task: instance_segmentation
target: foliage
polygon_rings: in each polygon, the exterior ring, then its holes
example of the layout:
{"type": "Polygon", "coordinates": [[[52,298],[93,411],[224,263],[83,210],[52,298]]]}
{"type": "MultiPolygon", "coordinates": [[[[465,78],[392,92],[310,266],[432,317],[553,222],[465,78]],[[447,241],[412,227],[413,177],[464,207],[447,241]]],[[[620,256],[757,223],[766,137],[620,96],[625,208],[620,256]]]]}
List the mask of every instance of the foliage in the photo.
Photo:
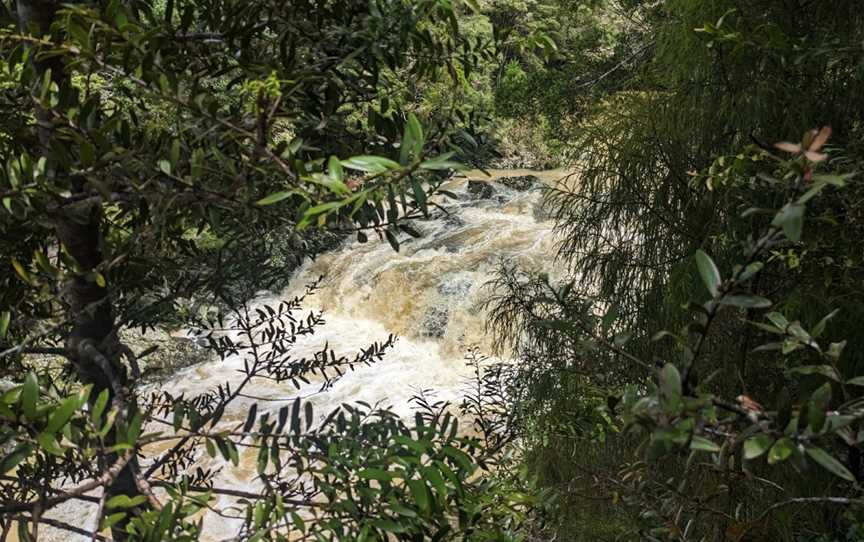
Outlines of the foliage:
{"type": "Polygon", "coordinates": [[[797,540],[821,534],[839,540],[859,522],[860,444],[857,439],[861,390],[853,383],[861,374],[860,217],[862,154],[860,144],[860,13],[852,2],[815,6],[803,19],[785,2],[741,3],[631,2],[641,24],[628,29],[640,54],[619,66],[584,103],[583,115],[567,126],[572,176],[547,191],[545,200],[562,240],[558,261],[566,278],[559,282],[504,268],[497,282],[502,293],[492,300],[492,329],[516,348],[520,363],[516,407],[526,421],[527,459],[545,486],[556,490],[560,503],[549,533],[568,539],[797,540]],[[805,132],[800,141],[772,146],[769,142],[805,132]],[[825,124],[834,130],[807,130],[825,124]]]}
{"type": "Polygon", "coordinates": [[[294,358],[291,345],[322,323],[321,315],[297,316],[300,301],[252,308],[246,302],[259,288],[278,288],[298,260],[312,254],[310,228],[355,234],[364,242],[372,231],[398,250],[406,219],[429,215],[443,174],[463,167],[452,159],[473,119],[449,109],[412,113],[404,81],[459,81],[494,53],[490,41],[465,35],[459,21],[477,6],[452,2],[387,0],[330,2],[212,1],[48,2],[0,2],[0,110],[0,142],[0,254],[0,357],[8,384],[2,401],[3,529],[17,523],[20,540],[35,538],[41,524],[80,533],[86,529],[52,520],[50,509],[68,500],[96,500],[102,528],[119,540],[191,540],[202,536],[201,514],[235,514],[241,539],[399,539],[508,536],[503,523],[489,523],[505,495],[470,479],[485,451],[455,434],[455,425],[406,424],[391,413],[371,405],[344,406],[321,422],[307,403],[271,412],[250,404],[245,424],[226,417],[253,379],[298,385],[318,379],[323,388],[357,365],[378,361],[393,338],[347,358],[326,348],[312,359],[294,358]],[[198,318],[213,352],[243,364],[240,381],[192,397],[144,396],[137,359],[149,352],[135,352],[120,339],[120,332],[198,318]],[[247,494],[218,484],[218,473],[200,455],[201,450],[234,464],[255,452],[260,491],[247,494]],[[230,510],[217,508],[216,497],[235,497],[230,510]]]}
{"type": "MultiPolygon", "coordinates": [[[[253,403],[247,410],[239,404],[257,379],[291,383],[297,388],[315,378],[323,390],[358,365],[376,363],[393,344],[393,336],[351,357],[339,356],[326,346],[311,359],[298,358],[291,350],[298,338],[313,334],[324,321],[319,313],[301,317],[303,298],[271,305],[241,306],[216,318],[200,332],[214,354],[242,361],[242,379],[188,398],[156,391],[132,411],[123,407],[124,397],[116,397],[110,405],[108,390],[101,392],[87,409],[91,386],[51,391],[47,377],[30,372],[23,384],[6,390],[2,400],[3,440],[15,449],[4,457],[4,473],[16,467],[14,482],[4,482],[4,515],[18,522],[22,539],[28,539],[29,527],[41,521],[79,533],[82,529],[40,517],[43,511],[100,486],[109,487],[124,465],[140,453],[149,459],[135,475],[140,496],[117,495],[99,500],[103,529],[125,521],[125,538],[131,540],[196,540],[204,528],[194,517],[209,508],[236,521],[239,539],[259,540],[322,539],[443,539],[468,537],[473,540],[508,539],[502,520],[519,513],[525,502],[510,502],[507,488],[496,489],[488,478],[475,476],[478,466],[493,459],[482,442],[458,436],[457,420],[450,412],[433,418],[420,416],[410,425],[390,411],[369,404],[344,405],[324,416],[316,414],[311,402],[297,398],[277,409],[277,403],[253,403]],[[257,491],[243,491],[226,484],[219,471],[254,459],[257,491]],[[47,472],[79,484],[62,490],[45,481],[47,472]],[[161,442],[170,446],[156,456],[146,452],[161,442]],[[234,420],[238,407],[246,416],[234,420]]],[[[472,412],[481,423],[496,424],[491,415],[472,412]]]]}
{"type": "MultiPolygon", "coordinates": [[[[800,274],[772,256],[789,250],[806,251],[817,245],[821,237],[806,234],[822,218],[820,200],[833,200],[856,175],[817,169],[829,156],[821,152],[831,130],[809,131],[801,144],[782,143],[777,146],[788,158],[763,150],[747,159],[765,182],[791,199],[777,209],[750,207],[742,215],[762,232],[736,241],[741,257],[730,271],[725,271],[703,250],[696,251],[692,267],[704,293],[683,306],[687,313],[682,330],[659,330],[650,340],[650,357],[643,356],[641,344],[631,348],[630,338],[643,331],[618,315],[603,296],[584,296],[572,282],[558,287],[545,278],[520,280],[505,269],[498,281],[506,293],[493,300],[493,326],[517,347],[524,364],[519,373],[527,419],[537,419],[530,428],[535,454],[559,454],[557,471],[579,467],[594,473],[591,478],[575,472],[578,488],[602,492],[614,504],[620,502],[626,517],[615,532],[647,535],[655,539],[760,536],[782,520],[786,507],[817,504],[830,507],[860,505],[854,490],[861,475],[858,433],[861,418],[858,368],[845,362],[846,340],[831,331],[841,311],[836,309],[807,324],[791,318],[781,299],[760,296],[760,278],[779,272],[784,286],[774,294],[794,297],[800,274]],[[574,457],[563,457],[554,449],[570,439],[585,446],[611,441],[618,463],[586,463],[574,457]],[[754,342],[741,351],[729,348],[728,329],[738,330],[743,325],[754,342]],[[734,491],[731,479],[753,485],[752,491],[734,491]],[[787,464],[799,472],[797,481],[790,480],[787,464]],[[577,409],[580,402],[588,406],[587,412],[577,409]]],[[[583,510],[586,505],[571,483],[561,490],[570,507],[583,510]]],[[[561,477],[552,468],[537,466],[552,485],[561,477]]],[[[576,520],[572,528],[584,528],[591,520],[576,520]]],[[[819,516],[809,519],[811,526],[819,525],[819,516]]],[[[599,524],[595,533],[609,531],[599,524]]],[[[710,172],[695,177],[703,181],[710,172]]]]}

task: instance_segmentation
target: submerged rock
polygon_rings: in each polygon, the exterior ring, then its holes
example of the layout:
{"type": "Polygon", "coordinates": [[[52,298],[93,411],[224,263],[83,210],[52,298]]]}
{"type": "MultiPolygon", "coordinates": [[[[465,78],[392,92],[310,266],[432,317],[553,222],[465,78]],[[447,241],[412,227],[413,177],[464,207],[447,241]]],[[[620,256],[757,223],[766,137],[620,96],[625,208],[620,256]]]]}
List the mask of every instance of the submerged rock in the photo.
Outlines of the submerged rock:
{"type": "Polygon", "coordinates": [[[436,307],[431,307],[426,313],[421,326],[420,336],[435,338],[439,338],[443,337],[447,329],[449,318],[449,313],[446,308],[436,307]]]}
{"type": "Polygon", "coordinates": [[[522,175],[524,176],[503,177],[497,180],[500,183],[512,189],[519,191],[525,191],[530,189],[536,185],[539,181],[538,177],[534,175],[522,175]]]}
{"type": "Polygon", "coordinates": [[[443,219],[445,224],[449,226],[456,227],[462,227],[466,225],[465,220],[459,216],[454,212],[450,212],[449,214],[445,215],[443,219]]]}
{"type": "Polygon", "coordinates": [[[468,183],[467,190],[470,195],[476,199],[489,199],[494,195],[495,191],[492,185],[488,182],[476,180],[469,180],[468,183]]]}

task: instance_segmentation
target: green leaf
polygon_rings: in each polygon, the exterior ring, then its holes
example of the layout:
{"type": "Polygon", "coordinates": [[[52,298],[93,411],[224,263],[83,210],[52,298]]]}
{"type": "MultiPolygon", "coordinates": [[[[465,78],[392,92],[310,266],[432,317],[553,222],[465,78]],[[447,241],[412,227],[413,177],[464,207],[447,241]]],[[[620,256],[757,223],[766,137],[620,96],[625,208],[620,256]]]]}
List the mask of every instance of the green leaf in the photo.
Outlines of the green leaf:
{"type": "Polygon", "coordinates": [[[789,370],[790,373],[794,373],[806,375],[811,375],[818,374],[835,381],[840,381],[840,377],[836,370],[831,365],[808,365],[806,366],[797,367],[789,370]]]}
{"type": "Polygon", "coordinates": [[[239,453],[236,447],[232,441],[225,439],[225,445],[227,449],[228,453],[228,457],[232,463],[235,467],[239,465],[239,453]]]}
{"type": "Polygon", "coordinates": [[[367,468],[358,472],[357,476],[361,479],[370,480],[375,480],[381,482],[387,482],[392,481],[393,477],[388,471],[380,469],[374,468],[367,468]]]}
{"type": "Polygon", "coordinates": [[[407,483],[414,498],[419,508],[425,512],[429,507],[429,491],[424,481],[422,480],[408,480],[407,483]]]}
{"type": "Polygon", "coordinates": [[[823,174],[814,174],[813,177],[814,181],[821,182],[840,188],[844,187],[847,179],[854,177],[855,173],[848,173],[843,175],[823,174]]]}
{"type": "Polygon", "coordinates": [[[345,201],[331,201],[333,202],[328,202],[317,205],[310,208],[305,211],[301,220],[301,224],[308,224],[308,221],[315,216],[324,214],[332,210],[337,209],[344,205],[345,201]]]}
{"type": "Polygon", "coordinates": [[[134,497],[129,497],[128,495],[120,494],[122,495],[117,495],[108,500],[105,504],[106,508],[111,509],[127,509],[144,504],[147,500],[146,496],[138,495],[134,497]]]}
{"type": "Polygon", "coordinates": [[[35,373],[31,372],[25,377],[25,379],[22,390],[21,397],[22,409],[24,414],[27,418],[34,419],[36,416],[36,407],[39,396],[39,388],[38,379],[35,373]]]}
{"type": "Polygon", "coordinates": [[[769,308],[773,303],[768,299],[763,297],[752,295],[728,295],[722,297],[719,301],[720,304],[724,305],[750,309],[751,308],[769,308]]]}
{"type": "Polygon", "coordinates": [[[671,400],[675,400],[680,399],[682,391],[682,385],[680,373],[675,365],[671,363],[667,363],[660,372],[660,387],[665,396],[671,400]]]}
{"type": "Polygon", "coordinates": [[[14,269],[20,278],[26,283],[32,286],[37,282],[35,280],[20,262],[16,259],[12,258],[11,262],[14,269]]]}
{"type": "Polygon", "coordinates": [[[300,399],[299,397],[294,400],[292,406],[290,416],[290,431],[298,435],[301,431],[300,416],[300,399]]]}
{"type": "Polygon", "coordinates": [[[308,177],[303,177],[303,179],[319,185],[323,186],[333,193],[339,195],[345,195],[350,194],[351,191],[345,183],[334,175],[324,175],[320,173],[316,173],[308,177]]]}
{"type": "Polygon", "coordinates": [[[797,199],[797,203],[802,205],[806,203],[821,192],[829,183],[823,182],[815,182],[810,189],[797,199]]]}
{"type": "Polygon", "coordinates": [[[172,172],[172,166],[169,160],[162,159],[158,161],[159,169],[165,174],[170,176],[172,172]]]}
{"type": "Polygon", "coordinates": [[[764,266],[762,262],[757,261],[750,264],[742,271],[738,279],[740,281],[744,281],[748,280],[754,276],[761,271],[764,266]]]}
{"type": "Polygon", "coordinates": [[[171,146],[169,159],[172,166],[179,165],[181,148],[179,139],[174,139],[171,146]]]}
{"type": "Polygon", "coordinates": [[[28,527],[28,519],[24,519],[17,521],[17,532],[18,538],[20,542],[35,542],[32,537],[30,531],[28,527]]]}
{"type": "Polygon", "coordinates": [[[445,446],[443,449],[444,453],[452,458],[460,468],[468,472],[473,472],[474,466],[469,456],[464,452],[451,446],[445,446]]]}
{"type": "Polygon", "coordinates": [[[400,248],[399,242],[395,234],[390,229],[386,229],[384,233],[387,240],[389,244],[390,244],[394,251],[399,252],[400,248]]]}
{"type": "Polygon", "coordinates": [[[344,179],[344,170],[340,161],[336,156],[331,156],[328,162],[328,175],[332,180],[342,182],[344,179]]]}
{"type": "Polygon", "coordinates": [[[717,297],[720,285],[722,280],[718,269],[716,265],[710,257],[703,250],[697,250],[695,257],[697,264],[698,270],[703,282],[713,297],[717,297]]]}
{"type": "Polygon", "coordinates": [[[311,428],[313,420],[313,406],[310,401],[306,401],[304,408],[304,416],[305,420],[306,430],[307,432],[311,428]]]}
{"type": "Polygon", "coordinates": [[[121,521],[127,516],[126,512],[119,512],[105,516],[101,523],[100,530],[104,530],[107,529],[121,521]]]}
{"type": "Polygon", "coordinates": [[[389,532],[400,533],[407,531],[407,527],[401,524],[391,520],[383,519],[376,519],[371,522],[375,527],[381,530],[389,532]]]}
{"type": "Polygon", "coordinates": [[[808,424],[811,430],[815,433],[820,432],[824,425],[826,417],[826,412],[830,404],[832,392],[832,386],[830,382],[826,382],[814,391],[810,398],[808,412],[808,424]]]}
{"type": "Polygon", "coordinates": [[[864,376],[859,376],[846,381],[846,384],[860,386],[864,386],[864,376]]]}
{"type": "Polygon", "coordinates": [[[766,314],[766,318],[785,333],[786,328],[789,326],[789,323],[785,316],[780,313],[776,312],[771,312],[766,314]]]}
{"type": "Polygon", "coordinates": [[[690,448],[693,450],[703,451],[713,453],[719,452],[720,448],[717,444],[710,440],[706,438],[697,436],[693,436],[691,441],[690,448]]]}
{"type": "Polygon", "coordinates": [[[402,505],[396,502],[392,502],[388,504],[397,515],[413,518],[415,518],[419,516],[417,512],[412,509],[402,505]]]}
{"type": "Polygon", "coordinates": [[[413,159],[421,155],[424,142],[422,127],[419,122],[414,113],[409,113],[400,147],[400,153],[399,162],[404,165],[408,165],[413,159]]]}
{"type": "Polygon", "coordinates": [[[426,467],[421,467],[421,470],[425,479],[429,482],[438,494],[442,497],[446,497],[448,494],[446,484],[439,470],[433,466],[426,467]]]}
{"type": "Polygon", "coordinates": [[[791,203],[784,206],[777,214],[772,222],[772,226],[777,227],[781,227],[788,238],[795,242],[800,241],[803,225],[805,206],[791,203]]]}
{"type": "Polygon", "coordinates": [[[80,48],[86,50],[91,48],[89,31],[82,26],[79,22],[72,20],[67,26],[67,31],[80,47],[80,48]]]}
{"type": "Polygon", "coordinates": [[[851,482],[855,482],[855,478],[851,472],[841,463],[836,459],[820,448],[813,446],[805,446],[806,453],[815,461],[824,468],[837,476],[851,482]]]}
{"type": "Polygon", "coordinates": [[[200,178],[202,174],[204,165],[204,159],[205,155],[204,150],[200,148],[196,148],[192,153],[191,157],[190,170],[191,179],[194,181],[200,178]]]}
{"type": "Polygon", "coordinates": [[[257,403],[253,403],[248,411],[246,419],[244,424],[242,428],[242,433],[248,433],[252,428],[256,420],[257,411],[258,407],[257,403]]]}
{"type": "Polygon", "coordinates": [[[216,447],[212,439],[207,438],[209,439],[205,439],[205,445],[206,451],[209,457],[214,458],[217,456],[217,452],[216,447]]]}
{"type": "Polygon", "coordinates": [[[414,196],[414,199],[418,206],[420,208],[424,215],[428,217],[427,196],[425,192],[417,179],[412,179],[412,188],[414,196]]]}
{"type": "Polygon", "coordinates": [[[7,311],[2,311],[4,312],[0,312],[0,339],[4,339],[6,336],[11,319],[11,312],[7,311]]]}
{"type": "Polygon", "coordinates": [[[347,168],[372,173],[379,173],[391,170],[397,169],[401,166],[396,162],[385,157],[375,156],[363,155],[349,158],[349,159],[342,161],[342,165],[347,168]]]}
{"type": "Polygon", "coordinates": [[[838,362],[845,348],[847,341],[845,340],[840,342],[834,343],[830,343],[829,348],[826,354],[829,358],[838,362]]]}
{"type": "Polygon", "coordinates": [[[409,112],[407,119],[406,131],[410,133],[412,138],[412,150],[415,156],[419,157],[422,153],[422,149],[425,143],[425,138],[421,124],[416,116],[413,112],[409,112]]]}
{"type": "Polygon", "coordinates": [[[744,455],[745,459],[750,460],[757,458],[765,453],[771,446],[773,442],[773,438],[766,434],[760,433],[744,441],[744,455]]]}
{"type": "Polygon", "coordinates": [[[78,400],[74,397],[69,397],[63,401],[59,407],[52,413],[46,426],[45,431],[51,433],[56,433],[69,421],[77,409],[78,405],[78,400]]]}
{"type": "Polygon", "coordinates": [[[140,434],[141,429],[143,421],[142,416],[140,412],[136,412],[131,421],[127,430],[126,439],[127,443],[131,444],[135,444],[140,434]]]}
{"type": "Polygon", "coordinates": [[[448,170],[463,171],[468,168],[463,164],[455,161],[445,160],[436,161],[436,160],[422,162],[419,166],[420,169],[429,170],[448,170]]]}
{"type": "Polygon", "coordinates": [[[28,457],[33,451],[33,446],[30,444],[19,444],[12,452],[5,456],[0,461],[0,473],[6,474],[28,457]]]}
{"type": "Polygon", "coordinates": [[[267,446],[262,445],[259,450],[256,460],[256,472],[259,474],[263,474],[266,470],[268,464],[269,454],[269,450],[267,446]]]}
{"type": "Polygon", "coordinates": [[[55,456],[64,456],[64,449],[57,444],[55,434],[48,432],[40,432],[37,437],[37,441],[43,450],[55,456]]]}
{"type": "Polygon", "coordinates": [[[781,462],[788,458],[792,453],[794,449],[794,443],[787,437],[782,437],[774,443],[770,450],[768,458],[768,463],[771,465],[781,462]]]}
{"type": "Polygon", "coordinates": [[[108,389],[104,389],[99,394],[92,408],[90,416],[93,423],[98,426],[101,422],[101,418],[109,399],[109,393],[108,389]]]}
{"type": "Polygon", "coordinates": [[[825,329],[827,324],[841,309],[836,309],[821,319],[817,324],[811,331],[811,337],[817,338],[822,335],[825,329]]]}
{"type": "Polygon", "coordinates": [[[255,205],[260,206],[265,206],[274,204],[290,197],[295,194],[295,191],[280,191],[269,195],[255,202],[255,205]]]}

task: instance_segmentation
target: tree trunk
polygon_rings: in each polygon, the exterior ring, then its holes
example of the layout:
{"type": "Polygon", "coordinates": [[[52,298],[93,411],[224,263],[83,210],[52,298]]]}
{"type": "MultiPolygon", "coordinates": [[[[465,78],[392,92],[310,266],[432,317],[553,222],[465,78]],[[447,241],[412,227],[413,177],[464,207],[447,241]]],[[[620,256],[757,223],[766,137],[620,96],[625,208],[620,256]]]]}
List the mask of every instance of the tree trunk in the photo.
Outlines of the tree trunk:
{"type": "MultiPolygon", "coordinates": [[[[80,267],[80,273],[70,274],[63,286],[62,298],[65,306],[65,319],[72,326],[65,345],[81,384],[92,384],[91,403],[103,390],[108,390],[111,404],[119,408],[118,422],[128,419],[137,406],[128,392],[128,376],[122,361],[123,348],[118,338],[109,289],[98,284],[94,277],[104,260],[101,248],[102,209],[100,201],[88,199],[86,180],[72,176],[67,172],[57,171],[56,175],[67,180],[72,197],[55,209],[54,218],[57,239],[80,267]]],[[[60,2],[53,0],[17,0],[17,11],[22,32],[48,36],[60,2]]],[[[107,489],[108,497],[123,494],[133,497],[139,494],[135,478],[138,467],[134,456],[107,489]]],[[[38,125],[38,137],[42,156],[52,155],[50,143],[54,135],[53,120],[49,112],[37,106],[35,112],[38,125]]],[[[38,81],[42,81],[42,75],[50,68],[52,80],[61,88],[70,84],[60,56],[44,61],[34,61],[38,81]]],[[[125,525],[123,521],[112,528],[114,540],[125,540],[125,525]]],[[[105,454],[100,469],[106,470],[118,459],[116,454],[105,454]]],[[[116,435],[114,430],[105,437],[109,446],[116,443],[116,435]]]]}

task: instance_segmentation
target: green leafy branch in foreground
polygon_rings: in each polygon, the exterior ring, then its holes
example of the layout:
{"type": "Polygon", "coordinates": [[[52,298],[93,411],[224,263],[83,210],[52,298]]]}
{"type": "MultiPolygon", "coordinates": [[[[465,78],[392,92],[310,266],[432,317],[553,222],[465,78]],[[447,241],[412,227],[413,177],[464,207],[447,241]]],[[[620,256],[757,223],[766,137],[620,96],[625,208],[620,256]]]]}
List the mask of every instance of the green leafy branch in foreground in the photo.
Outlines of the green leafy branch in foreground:
{"type": "MultiPolygon", "coordinates": [[[[416,237],[415,232],[404,224],[405,219],[419,216],[428,217],[430,207],[438,205],[429,200],[438,192],[442,181],[427,177],[425,183],[421,176],[423,172],[455,171],[464,170],[465,166],[451,159],[457,151],[451,151],[428,159],[423,153],[427,141],[421,124],[413,113],[409,113],[401,142],[398,162],[383,156],[367,155],[355,156],[342,160],[332,155],[326,163],[326,171],[315,171],[323,168],[323,162],[303,164],[301,180],[310,185],[324,187],[327,201],[316,203],[309,200],[299,208],[299,219],[296,226],[300,231],[314,223],[323,228],[328,222],[357,223],[358,240],[364,243],[367,238],[363,231],[371,228],[382,232],[395,250],[399,250],[398,236],[400,229],[416,237]],[[361,173],[360,177],[350,177],[345,169],[361,173]]],[[[295,196],[306,197],[296,190],[274,192],[255,203],[259,206],[267,206],[295,196]]]]}
{"type": "MultiPolygon", "coordinates": [[[[314,410],[315,396],[261,397],[250,395],[253,382],[266,381],[326,389],[347,373],[380,360],[396,339],[370,345],[353,357],[339,355],[327,346],[313,356],[301,357],[292,352],[298,338],[313,335],[324,322],[320,314],[301,315],[303,297],[274,304],[244,305],[200,323],[201,338],[218,358],[239,363],[241,378],[193,397],[154,391],[134,412],[105,391],[89,403],[90,386],[65,395],[50,389],[50,380],[31,373],[22,384],[8,389],[0,398],[1,443],[9,450],[0,460],[3,470],[1,513],[7,524],[17,522],[21,540],[34,539],[41,523],[104,540],[100,534],[50,518],[51,509],[70,500],[98,505],[99,530],[120,529],[126,540],[196,540],[205,530],[197,516],[215,514],[236,522],[236,540],[406,540],[429,539],[510,540],[528,515],[533,499],[518,487],[479,473],[478,469],[496,463],[505,446],[496,429],[484,432],[481,439],[464,437],[452,412],[431,419],[418,412],[413,421],[404,420],[390,410],[366,403],[344,404],[323,417],[314,410]],[[90,496],[91,491],[108,488],[134,457],[143,459],[134,481],[141,494],[90,496]],[[246,488],[239,489],[220,475],[223,470],[248,469],[252,476],[246,488]],[[42,481],[45,471],[55,473],[51,482],[42,481]]],[[[501,428],[506,411],[468,409],[471,418],[482,427],[501,428]]],[[[478,382],[476,402],[501,400],[478,382]]]]}

